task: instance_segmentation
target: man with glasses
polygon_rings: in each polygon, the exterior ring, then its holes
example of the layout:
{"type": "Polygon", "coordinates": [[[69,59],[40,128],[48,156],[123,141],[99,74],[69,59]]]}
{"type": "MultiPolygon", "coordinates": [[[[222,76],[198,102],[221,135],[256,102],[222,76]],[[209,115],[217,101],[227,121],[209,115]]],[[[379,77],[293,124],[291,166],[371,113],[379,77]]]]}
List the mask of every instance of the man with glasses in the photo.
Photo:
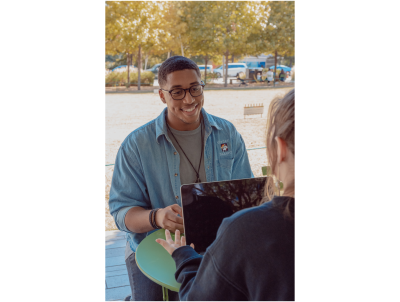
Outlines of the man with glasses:
{"type": "MultiPolygon", "coordinates": [[[[144,275],[137,266],[135,259],[135,251],[140,242],[148,235],[159,228],[167,229],[174,233],[177,228],[183,233],[183,225],[180,190],[182,184],[228,180],[254,177],[251,170],[244,142],[241,136],[230,122],[207,113],[204,109],[204,86],[198,66],[190,59],[180,56],[175,56],[166,60],[159,69],[158,80],[160,86],[159,95],[163,103],[167,105],[159,117],[133,131],[122,143],[117,155],[110,192],[109,207],[118,228],[128,233],[125,258],[132,294],[124,300],[162,300],[162,288],[144,275]]],[[[169,291],[169,300],[180,300],[177,293],[169,291]]]]}

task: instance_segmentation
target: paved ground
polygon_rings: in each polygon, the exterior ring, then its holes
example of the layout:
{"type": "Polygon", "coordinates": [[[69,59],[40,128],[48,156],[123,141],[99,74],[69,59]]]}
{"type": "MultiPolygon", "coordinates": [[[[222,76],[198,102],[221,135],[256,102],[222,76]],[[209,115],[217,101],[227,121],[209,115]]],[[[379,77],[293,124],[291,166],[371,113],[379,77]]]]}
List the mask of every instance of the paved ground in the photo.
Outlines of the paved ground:
{"type": "MultiPolygon", "coordinates": [[[[151,92],[158,87],[158,81],[154,80],[153,86],[141,86],[141,90],[139,92],[136,85],[129,88],[124,87],[126,86],[110,87],[106,87],[105,90],[106,93],[112,93],[119,92],[117,93],[151,92]]],[[[266,82],[262,83],[251,82],[246,86],[241,85],[241,89],[245,89],[264,88],[264,89],[268,88],[272,88],[274,87],[272,83],[268,84],[266,82]]],[[[216,88],[220,88],[224,89],[224,81],[223,77],[218,79],[214,79],[211,83],[207,83],[206,89],[216,88]]],[[[239,81],[235,78],[228,77],[228,83],[227,88],[239,88],[239,81]],[[230,84],[230,79],[232,79],[234,83],[230,84]]],[[[274,85],[277,87],[292,87],[294,84],[289,77],[285,83],[278,82],[274,85]]]]}
{"type": "Polygon", "coordinates": [[[125,297],[131,293],[124,257],[124,253],[126,241],[125,232],[117,231],[106,231],[105,244],[106,251],[105,268],[106,273],[105,284],[106,286],[105,291],[106,301],[122,301],[125,297]]]}

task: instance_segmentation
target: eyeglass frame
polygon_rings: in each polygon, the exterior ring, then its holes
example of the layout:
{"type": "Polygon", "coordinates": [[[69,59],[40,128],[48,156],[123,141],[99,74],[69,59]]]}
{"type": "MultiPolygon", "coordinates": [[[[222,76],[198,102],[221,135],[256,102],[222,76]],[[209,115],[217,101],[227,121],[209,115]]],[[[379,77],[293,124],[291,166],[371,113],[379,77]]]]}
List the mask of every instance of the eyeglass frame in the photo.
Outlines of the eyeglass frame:
{"type": "Polygon", "coordinates": [[[197,96],[193,96],[190,91],[191,88],[195,86],[199,86],[198,85],[203,87],[204,90],[205,84],[202,80],[201,83],[201,84],[192,85],[192,86],[186,89],[180,88],[176,88],[169,90],[165,90],[161,88],[159,89],[161,90],[169,92],[169,93],[172,98],[172,99],[177,100],[183,100],[186,96],[186,90],[188,90],[190,95],[193,97],[198,97],[202,95],[204,91],[203,89],[201,94],[197,96]],[[184,95],[181,99],[177,99],[173,98],[173,97],[171,93],[171,91],[176,90],[176,89],[180,89],[184,91],[184,95]]]}

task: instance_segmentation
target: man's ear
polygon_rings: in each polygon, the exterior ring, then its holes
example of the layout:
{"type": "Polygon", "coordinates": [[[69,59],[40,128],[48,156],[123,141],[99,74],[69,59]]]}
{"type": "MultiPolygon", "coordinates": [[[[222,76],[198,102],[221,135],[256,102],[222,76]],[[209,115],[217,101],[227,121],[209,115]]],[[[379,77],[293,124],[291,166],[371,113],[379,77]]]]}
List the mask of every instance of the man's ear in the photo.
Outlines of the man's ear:
{"type": "Polygon", "coordinates": [[[163,91],[160,89],[159,90],[159,95],[163,103],[166,104],[166,103],[163,91]]]}
{"type": "Polygon", "coordinates": [[[275,139],[277,143],[277,162],[280,163],[285,160],[286,156],[287,148],[286,142],[281,138],[279,137],[275,137],[275,139]]]}

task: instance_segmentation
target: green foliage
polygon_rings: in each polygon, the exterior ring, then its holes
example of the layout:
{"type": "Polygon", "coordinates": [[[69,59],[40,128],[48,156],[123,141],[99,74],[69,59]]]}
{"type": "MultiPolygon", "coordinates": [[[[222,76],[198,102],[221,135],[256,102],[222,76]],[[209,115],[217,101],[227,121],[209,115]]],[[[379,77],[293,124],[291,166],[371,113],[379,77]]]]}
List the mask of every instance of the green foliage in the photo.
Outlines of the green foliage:
{"type": "Polygon", "coordinates": [[[106,55],[105,58],[106,62],[115,62],[122,57],[121,56],[121,55],[118,54],[113,56],[111,55],[106,55]]]}
{"type": "Polygon", "coordinates": [[[105,78],[105,82],[106,84],[110,84],[114,85],[115,83],[119,82],[119,77],[118,79],[119,73],[117,72],[110,72],[106,74],[105,78]]]}
{"type": "MultiPolygon", "coordinates": [[[[214,73],[207,72],[206,83],[210,83],[212,79],[216,79],[218,78],[217,74],[213,72],[214,73]]],[[[201,73],[201,78],[204,79],[205,72],[204,71],[200,71],[201,73]]]]}
{"type": "Polygon", "coordinates": [[[275,51],[282,56],[294,56],[295,44],[295,8],[294,1],[272,1],[268,2],[269,10],[268,25],[264,33],[264,37],[267,42],[267,48],[271,53],[275,53],[275,51]]]}
{"type": "Polygon", "coordinates": [[[222,64],[222,56],[229,56],[233,55],[236,60],[245,55],[258,55],[262,53],[277,53],[286,58],[294,56],[294,1],[163,1],[106,1],[106,8],[106,60],[114,61],[115,65],[106,65],[111,68],[121,65],[127,65],[126,58],[134,56],[132,64],[137,65],[135,59],[140,46],[143,54],[141,62],[148,58],[147,68],[164,61],[167,57],[167,53],[171,52],[175,55],[184,55],[193,59],[199,64],[222,64]]]}
{"type": "Polygon", "coordinates": [[[107,62],[106,60],[105,64],[105,68],[108,69],[112,69],[114,65],[114,62],[107,62]]]}
{"type": "MultiPolygon", "coordinates": [[[[120,71],[113,71],[115,72],[110,72],[106,74],[105,81],[106,84],[125,83],[126,85],[127,81],[128,71],[118,72],[120,71]]],[[[154,81],[155,76],[152,72],[146,71],[148,72],[145,71],[141,72],[141,83],[148,84],[152,85],[154,81]]],[[[138,81],[138,74],[137,70],[133,70],[135,71],[130,71],[130,83],[137,83],[138,81]]]]}
{"type": "Polygon", "coordinates": [[[279,65],[285,65],[291,67],[295,64],[295,57],[293,56],[285,56],[284,59],[282,59],[279,65]]]}
{"type": "MultiPolygon", "coordinates": [[[[167,57],[165,53],[165,58],[159,58],[162,56],[153,56],[149,58],[147,64],[147,68],[145,69],[149,69],[153,67],[154,65],[164,62],[167,58],[167,57]]],[[[144,65],[143,66],[144,68],[144,65]]]]}
{"type": "MultiPolygon", "coordinates": [[[[142,71],[141,74],[141,83],[148,84],[153,84],[155,76],[155,74],[150,71],[142,71]]],[[[134,73],[130,73],[130,79],[131,83],[138,83],[138,72],[132,72],[134,73]]]]}
{"type": "MultiPolygon", "coordinates": [[[[159,6],[157,3],[148,1],[106,1],[106,36],[106,54],[110,55],[114,55],[122,53],[130,57],[140,49],[144,52],[149,51],[154,45],[157,40],[155,36],[158,30],[158,25],[159,15],[157,14],[159,6]]],[[[142,67],[138,63],[139,68],[142,67]]]]}

